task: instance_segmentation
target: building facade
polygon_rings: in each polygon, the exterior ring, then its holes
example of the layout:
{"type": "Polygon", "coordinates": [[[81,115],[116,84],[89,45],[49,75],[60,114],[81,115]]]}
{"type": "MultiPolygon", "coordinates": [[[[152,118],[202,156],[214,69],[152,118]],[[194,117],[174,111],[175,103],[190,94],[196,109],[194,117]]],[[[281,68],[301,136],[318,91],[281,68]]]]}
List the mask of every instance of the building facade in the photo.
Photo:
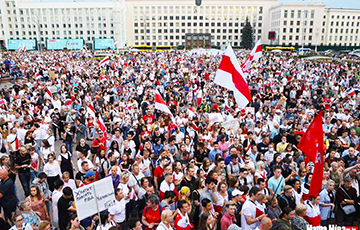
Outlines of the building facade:
{"type": "Polygon", "coordinates": [[[194,0],[167,1],[163,0],[109,0],[105,2],[74,0],[74,2],[33,2],[33,0],[0,0],[0,41],[6,46],[8,39],[35,39],[44,47],[47,39],[83,39],[88,46],[92,45],[94,38],[112,38],[117,40],[118,47],[138,45],[164,46],[169,45],[174,46],[185,45],[187,39],[186,35],[191,34],[195,36],[203,34],[210,36],[211,46],[221,46],[231,42],[233,46],[241,46],[241,39],[242,29],[247,18],[253,27],[254,40],[262,38],[264,44],[310,46],[360,46],[359,32],[360,16],[360,10],[344,9],[327,9],[324,3],[285,3],[279,4],[278,0],[207,0],[197,7],[194,0]],[[268,40],[268,31],[275,31],[276,35],[273,41],[268,40]]]}
{"type": "Polygon", "coordinates": [[[118,45],[123,46],[127,43],[126,28],[126,12],[125,1],[121,0],[105,2],[34,2],[31,0],[0,0],[0,40],[6,44],[8,39],[35,39],[44,46],[47,39],[67,39],[71,38],[75,39],[80,38],[84,39],[86,44],[91,45],[94,38],[112,38],[117,39],[118,45]]]}

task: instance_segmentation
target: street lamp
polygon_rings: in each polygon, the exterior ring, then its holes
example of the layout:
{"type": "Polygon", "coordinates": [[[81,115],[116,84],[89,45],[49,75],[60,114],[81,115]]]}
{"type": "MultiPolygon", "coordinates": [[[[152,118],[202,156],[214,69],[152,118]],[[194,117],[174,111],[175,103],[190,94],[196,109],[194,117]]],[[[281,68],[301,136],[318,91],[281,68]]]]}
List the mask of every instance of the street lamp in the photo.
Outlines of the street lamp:
{"type": "Polygon", "coordinates": [[[33,22],[37,25],[38,31],[38,38],[39,36],[38,43],[38,49],[41,53],[42,49],[41,42],[41,31],[39,21],[39,19],[37,15],[34,15],[33,18],[33,22]]]}
{"type": "Polygon", "coordinates": [[[142,17],[143,15],[144,30],[145,35],[144,37],[145,45],[147,45],[147,24],[146,26],[147,22],[147,17],[143,11],[141,11],[142,17]]]}

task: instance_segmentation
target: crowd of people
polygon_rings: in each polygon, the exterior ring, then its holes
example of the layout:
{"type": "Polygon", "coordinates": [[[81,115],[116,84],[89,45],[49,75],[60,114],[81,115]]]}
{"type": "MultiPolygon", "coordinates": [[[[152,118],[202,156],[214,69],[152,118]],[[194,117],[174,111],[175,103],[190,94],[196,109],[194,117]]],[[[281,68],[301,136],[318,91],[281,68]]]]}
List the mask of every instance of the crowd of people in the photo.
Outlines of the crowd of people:
{"type": "MultiPolygon", "coordinates": [[[[191,230],[224,230],[229,229],[256,230],[304,230],[309,226],[327,226],[334,223],[343,226],[357,226],[359,217],[360,141],[358,81],[360,68],[356,62],[306,61],[298,58],[293,54],[266,54],[258,61],[253,63],[246,77],[253,99],[245,110],[238,107],[231,92],[215,84],[213,80],[222,55],[190,54],[183,51],[159,52],[132,52],[116,56],[110,51],[111,61],[99,66],[100,59],[91,58],[91,51],[84,51],[2,52],[1,76],[13,76],[14,84],[4,86],[0,92],[0,180],[0,205],[3,214],[0,219],[0,229],[25,230],[76,229],[191,230]],[[323,189],[316,197],[308,196],[314,166],[297,147],[311,121],[319,112],[323,113],[324,142],[326,146],[323,189]],[[115,205],[97,215],[80,220],[76,214],[77,207],[73,199],[73,190],[106,177],[111,177],[116,198],[115,205]],[[161,94],[174,117],[155,109],[155,91],[161,94]],[[20,181],[22,190],[15,184],[16,180],[20,181]]],[[[239,50],[236,55],[241,64],[247,56],[239,50]]]]}

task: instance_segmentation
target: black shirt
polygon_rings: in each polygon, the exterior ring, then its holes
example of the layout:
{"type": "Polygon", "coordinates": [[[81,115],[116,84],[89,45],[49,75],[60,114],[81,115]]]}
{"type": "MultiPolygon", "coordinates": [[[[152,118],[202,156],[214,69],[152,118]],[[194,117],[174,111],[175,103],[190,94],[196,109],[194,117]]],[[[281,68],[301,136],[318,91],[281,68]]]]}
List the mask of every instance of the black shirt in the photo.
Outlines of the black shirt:
{"type": "MultiPolygon", "coordinates": [[[[31,157],[29,153],[27,152],[23,157],[19,152],[16,156],[14,162],[17,166],[28,165],[32,164],[31,163],[31,157]]],[[[19,168],[18,171],[18,173],[21,173],[30,172],[30,169],[28,168],[19,168]]]]}
{"type": "Polygon", "coordinates": [[[86,145],[82,146],[80,144],[76,146],[76,149],[75,150],[82,153],[86,158],[89,150],[90,150],[90,146],[89,145],[85,143],[85,144],[86,145]]]}
{"type": "Polygon", "coordinates": [[[188,177],[183,177],[185,178],[181,181],[181,185],[180,187],[186,186],[190,188],[190,191],[193,191],[194,189],[195,179],[196,181],[195,177],[192,177],[190,181],[186,178],[188,177]]]}
{"type": "Polygon", "coordinates": [[[77,180],[84,181],[85,177],[85,173],[83,173],[80,171],[76,174],[75,179],[77,180]]]}
{"type": "Polygon", "coordinates": [[[0,206],[10,208],[11,206],[16,207],[13,209],[16,209],[17,203],[17,201],[14,188],[14,184],[11,178],[9,178],[5,181],[3,181],[0,185],[0,192],[3,196],[0,200],[0,206]]]}
{"type": "Polygon", "coordinates": [[[59,226],[61,230],[66,229],[67,224],[70,222],[70,211],[68,211],[68,209],[70,206],[71,199],[66,199],[63,195],[59,200],[57,206],[58,204],[58,209],[59,225],[61,226],[59,226]]]}

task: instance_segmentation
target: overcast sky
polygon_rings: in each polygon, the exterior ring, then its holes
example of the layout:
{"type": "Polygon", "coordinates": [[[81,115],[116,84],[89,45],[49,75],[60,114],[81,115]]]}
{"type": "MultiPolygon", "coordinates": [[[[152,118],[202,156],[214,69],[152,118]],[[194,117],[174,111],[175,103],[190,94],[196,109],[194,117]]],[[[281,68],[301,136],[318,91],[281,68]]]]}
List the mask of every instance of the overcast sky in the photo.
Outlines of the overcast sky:
{"type": "MultiPolygon", "coordinates": [[[[304,2],[317,3],[321,2],[325,3],[327,8],[347,8],[360,9],[360,0],[347,0],[343,1],[339,0],[279,0],[279,2],[304,2]]],[[[72,2],[75,0],[32,0],[35,2],[41,2],[39,1],[46,2],[72,2]]],[[[79,0],[82,1],[94,1],[92,0],[79,0]]],[[[98,1],[110,1],[108,0],[95,0],[98,1]]],[[[204,2],[206,2],[206,0],[201,0],[204,2]]],[[[250,1],[252,0],[248,0],[250,1]]]]}

